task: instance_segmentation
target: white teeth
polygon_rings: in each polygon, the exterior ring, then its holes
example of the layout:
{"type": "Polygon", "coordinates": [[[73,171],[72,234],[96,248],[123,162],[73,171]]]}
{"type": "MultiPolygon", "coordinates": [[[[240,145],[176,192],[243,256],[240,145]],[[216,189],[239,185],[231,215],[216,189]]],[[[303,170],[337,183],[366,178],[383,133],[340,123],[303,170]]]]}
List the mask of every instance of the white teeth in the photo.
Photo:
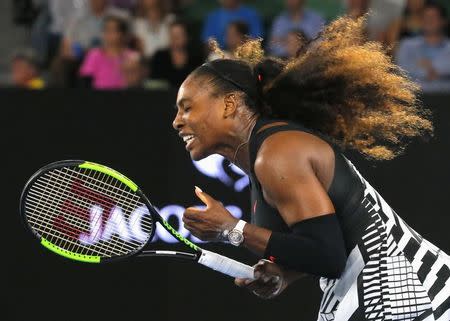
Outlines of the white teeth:
{"type": "Polygon", "coordinates": [[[183,141],[186,142],[190,142],[194,137],[194,135],[185,135],[187,136],[183,136],[183,141]]]}

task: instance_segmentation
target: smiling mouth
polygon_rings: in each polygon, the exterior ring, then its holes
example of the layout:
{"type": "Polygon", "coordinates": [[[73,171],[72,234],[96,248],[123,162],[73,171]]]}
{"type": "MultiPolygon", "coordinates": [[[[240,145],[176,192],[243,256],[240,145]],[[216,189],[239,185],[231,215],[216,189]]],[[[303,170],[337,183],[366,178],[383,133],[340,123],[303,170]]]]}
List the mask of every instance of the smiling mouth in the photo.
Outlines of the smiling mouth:
{"type": "Polygon", "coordinates": [[[186,146],[185,145],[186,150],[190,150],[192,144],[195,139],[195,136],[193,135],[187,135],[182,137],[184,142],[185,142],[186,146]]]}
{"type": "Polygon", "coordinates": [[[194,139],[194,135],[187,135],[183,137],[183,141],[188,144],[194,139]]]}

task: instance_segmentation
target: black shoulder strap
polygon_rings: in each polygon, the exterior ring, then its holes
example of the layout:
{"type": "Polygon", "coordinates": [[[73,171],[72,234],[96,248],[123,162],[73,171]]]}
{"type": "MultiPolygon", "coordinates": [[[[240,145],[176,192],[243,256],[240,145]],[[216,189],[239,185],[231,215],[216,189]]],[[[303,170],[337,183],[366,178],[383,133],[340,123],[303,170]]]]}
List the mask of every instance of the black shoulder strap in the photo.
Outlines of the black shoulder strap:
{"type": "Polygon", "coordinates": [[[255,176],[254,169],[254,163],[256,159],[257,153],[265,139],[273,134],[277,132],[291,130],[298,130],[300,131],[311,132],[301,126],[296,124],[293,124],[285,120],[259,118],[256,123],[251,135],[249,147],[250,155],[251,169],[251,173],[255,176]],[[274,125],[261,130],[263,126],[273,123],[277,123],[282,122],[287,124],[274,125]]]}
{"type": "Polygon", "coordinates": [[[294,130],[301,131],[317,136],[326,141],[335,151],[335,152],[340,151],[340,148],[327,137],[323,135],[303,126],[303,125],[280,119],[269,119],[260,117],[257,121],[251,135],[249,146],[250,157],[251,167],[251,171],[252,175],[256,177],[254,171],[254,165],[258,151],[266,138],[277,132],[294,130]],[[265,125],[282,122],[287,124],[274,125],[261,130],[265,125]]]}

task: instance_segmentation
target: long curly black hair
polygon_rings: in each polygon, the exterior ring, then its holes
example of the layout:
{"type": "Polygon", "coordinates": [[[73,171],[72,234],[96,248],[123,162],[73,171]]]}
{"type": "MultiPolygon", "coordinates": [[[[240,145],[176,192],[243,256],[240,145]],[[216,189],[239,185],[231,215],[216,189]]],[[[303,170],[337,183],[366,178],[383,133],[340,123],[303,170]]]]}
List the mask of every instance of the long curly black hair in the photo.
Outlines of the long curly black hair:
{"type": "Polygon", "coordinates": [[[348,17],[342,17],[329,24],[316,39],[303,45],[297,57],[288,62],[264,56],[260,40],[249,40],[236,50],[234,59],[220,59],[201,65],[189,77],[207,77],[213,95],[221,95],[236,91],[244,92],[245,105],[256,113],[277,118],[296,121],[329,137],[344,148],[356,149],[368,158],[379,160],[386,160],[394,158],[402,152],[409,141],[415,136],[432,135],[433,129],[429,111],[422,108],[416,96],[418,88],[399,67],[395,65],[379,43],[367,41],[364,32],[364,17],[355,20],[348,17]]]}

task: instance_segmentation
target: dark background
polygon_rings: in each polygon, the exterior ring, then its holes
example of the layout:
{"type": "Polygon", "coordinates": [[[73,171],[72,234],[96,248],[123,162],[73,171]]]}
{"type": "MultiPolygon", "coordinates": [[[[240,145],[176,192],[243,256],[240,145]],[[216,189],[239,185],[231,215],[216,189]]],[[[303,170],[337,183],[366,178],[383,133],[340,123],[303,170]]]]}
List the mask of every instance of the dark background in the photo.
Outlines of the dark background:
{"type": "MultiPolygon", "coordinates": [[[[232,279],[195,264],[158,258],[151,259],[135,258],[129,261],[105,265],[93,265],[77,263],[57,256],[42,248],[22,226],[18,211],[20,192],[30,175],[47,163],[63,159],[83,159],[105,164],[124,173],[135,181],[159,208],[169,204],[178,204],[186,207],[199,203],[193,192],[195,184],[226,204],[238,205],[248,214],[248,191],[237,193],[227,185],[199,173],[192,164],[182,142],[171,127],[175,97],[174,93],[158,92],[123,92],[55,91],[32,92],[1,90],[2,108],[1,124],[2,174],[3,231],[2,236],[3,251],[2,260],[7,270],[1,274],[7,289],[1,286],[6,306],[0,310],[0,320],[10,321],[55,320],[178,320],[234,320],[238,321],[291,320],[315,320],[320,298],[318,279],[311,277],[300,281],[275,300],[263,301],[234,286],[232,279]]],[[[436,128],[435,137],[428,142],[417,140],[407,150],[405,154],[392,161],[376,163],[366,161],[354,152],[346,154],[385,199],[413,228],[446,252],[450,253],[450,215],[447,204],[450,196],[448,185],[450,177],[450,110],[447,106],[450,96],[423,97],[424,104],[432,110],[436,128]]],[[[233,257],[250,264],[255,264],[258,259],[245,250],[222,245],[207,244],[205,247],[233,257]]],[[[157,242],[153,247],[168,246],[157,242]]]]}

